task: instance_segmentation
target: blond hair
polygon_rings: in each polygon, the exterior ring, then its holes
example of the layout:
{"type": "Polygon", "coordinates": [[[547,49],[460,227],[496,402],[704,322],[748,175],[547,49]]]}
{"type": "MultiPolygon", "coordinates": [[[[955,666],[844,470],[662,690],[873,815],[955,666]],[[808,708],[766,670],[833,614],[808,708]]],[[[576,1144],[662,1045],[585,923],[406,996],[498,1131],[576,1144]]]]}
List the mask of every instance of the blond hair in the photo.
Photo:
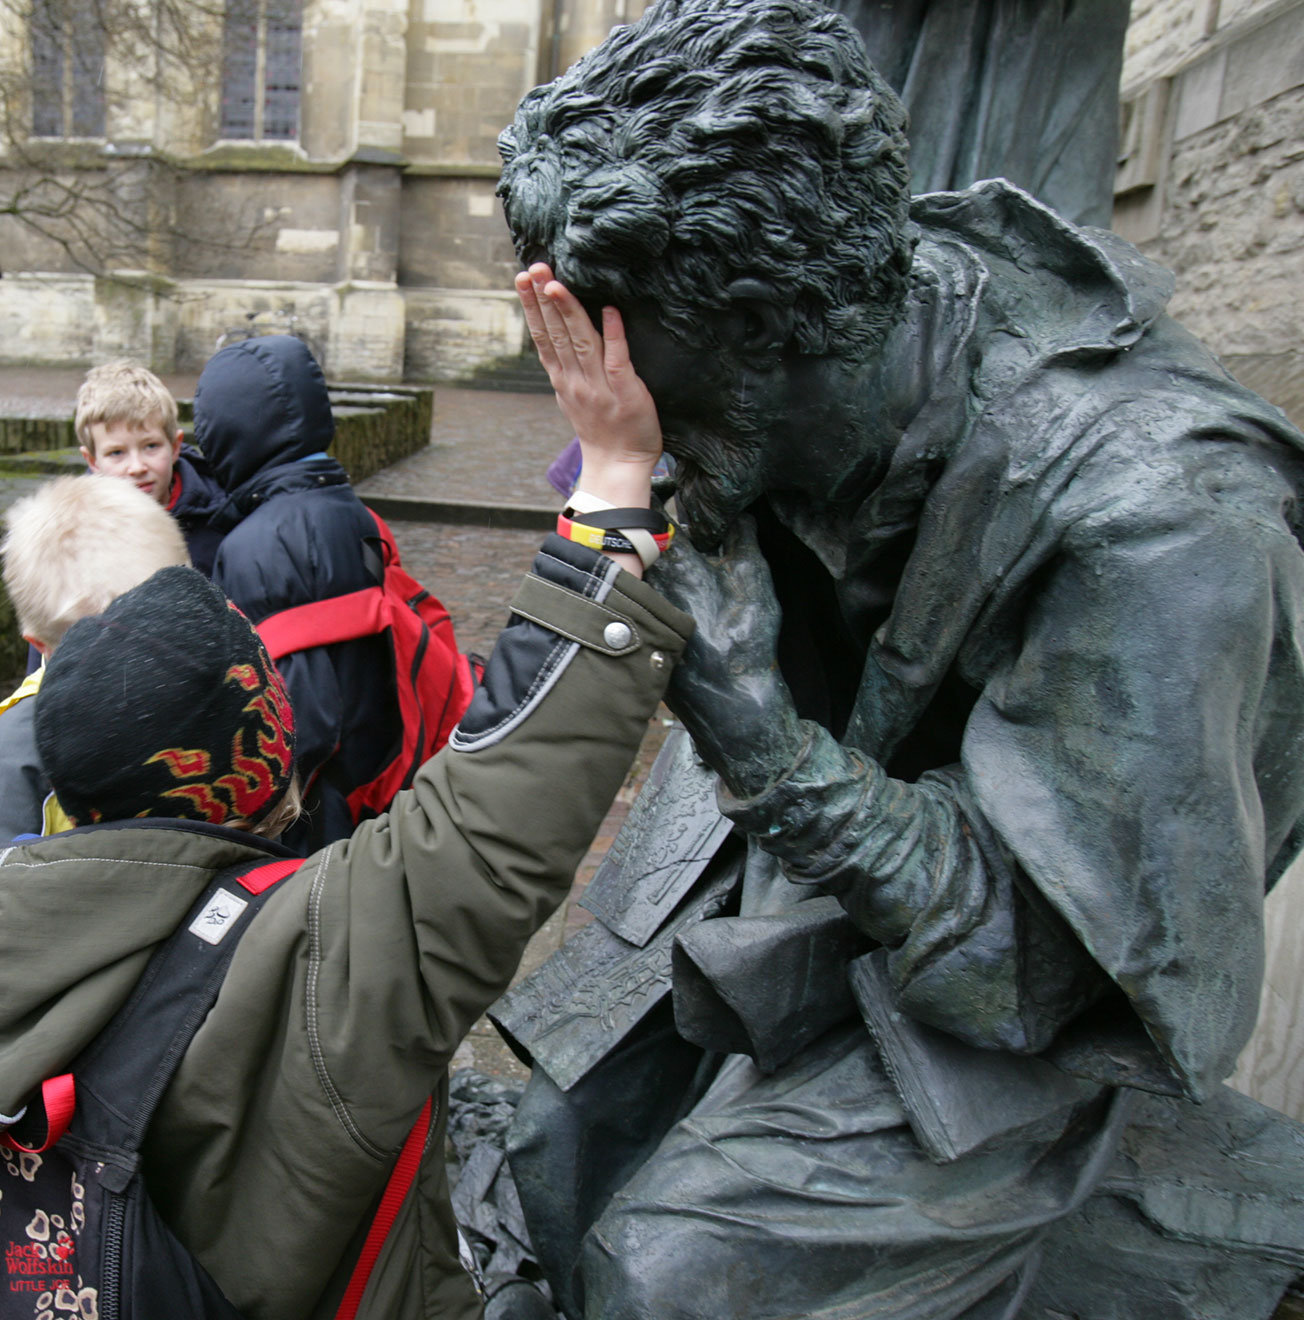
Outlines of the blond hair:
{"type": "Polygon", "coordinates": [[[116,597],[145,581],[163,567],[190,563],[178,524],[160,505],[129,482],[94,474],[59,477],[12,505],[5,517],[7,530],[0,551],[4,561],[3,579],[16,611],[22,633],[53,649],[76,620],[102,612],[116,597]]]}
{"type": "Polygon", "coordinates": [[[171,393],[154,373],[127,360],[118,360],[90,369],[79,389],[76,400],[75,431],[80,444],[95,457],[95,445],[91,430],[94,425],[122,423],[144,427],[156,421],[170,442],[178,431],[177,404],[171,393]]]}
{"type": "Polygon", "coordinates": [[[304,811],[299,776],[297,770],[292,773],[290,781],[280,801],[262,818],[253,825],[235,824],[234,828],[241,828],[259,837],[275,839],[298,820],[304,811]]]}

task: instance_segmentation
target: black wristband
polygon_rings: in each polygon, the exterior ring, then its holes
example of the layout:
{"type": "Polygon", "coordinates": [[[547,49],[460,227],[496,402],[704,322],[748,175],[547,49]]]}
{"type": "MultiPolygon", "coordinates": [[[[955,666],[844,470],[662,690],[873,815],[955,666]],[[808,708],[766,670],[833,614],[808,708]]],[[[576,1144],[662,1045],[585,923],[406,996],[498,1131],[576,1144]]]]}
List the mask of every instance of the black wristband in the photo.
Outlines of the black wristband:
{"type": "Polygon", "coordinates": [[[603,530],[616,530],[629,527],[643,528],[657,535],[664,535],[670,528],[668,517],[649,508],[611,508],[580,513],[567,506],[564,512],[566,517],[603,530]]]}

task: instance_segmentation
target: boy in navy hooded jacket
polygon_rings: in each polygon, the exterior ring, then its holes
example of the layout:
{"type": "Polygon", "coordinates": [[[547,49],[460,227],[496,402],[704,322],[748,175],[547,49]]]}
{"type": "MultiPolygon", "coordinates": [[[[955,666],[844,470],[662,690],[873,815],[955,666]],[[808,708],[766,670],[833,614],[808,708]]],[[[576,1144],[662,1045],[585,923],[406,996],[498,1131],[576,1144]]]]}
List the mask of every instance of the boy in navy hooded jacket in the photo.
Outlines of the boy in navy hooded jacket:
{"type": "MultiPolygon", "coordinates": [[[[202,371],[194,398],[195,437],[228,497],[216,520],[226,533],[213,566],[213,580],[255,625],[282,610],[376,586],[382,550],[375,522],[351,488],[345,470],[326,453],[335,429],[324,375],[304,343],[293,336],[262,336],[230,345],[215,354],[202,371]]],[[[293,652],[278,661],[295,713],[298,770],[308,815],[284,841],[302,852],[349,835],[355,826],[346,801],[350,791],[373,778],[392,753],[402,731],[389,643],[382,635],[293,652]]]]}

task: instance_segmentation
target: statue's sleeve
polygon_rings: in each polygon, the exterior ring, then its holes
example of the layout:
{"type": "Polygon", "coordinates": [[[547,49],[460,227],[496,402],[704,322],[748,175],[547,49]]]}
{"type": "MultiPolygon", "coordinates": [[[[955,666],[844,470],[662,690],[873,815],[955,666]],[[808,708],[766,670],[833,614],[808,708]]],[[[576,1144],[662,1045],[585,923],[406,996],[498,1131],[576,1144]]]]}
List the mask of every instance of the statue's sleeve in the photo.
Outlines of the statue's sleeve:
{"type": "Polygon", "coordinates": [[[1243,447],[1220,465],[1203,458],[1196,477],[1120,495],[1067,529],[1028,591],[1016,638],[986,680],[965,731],[961,762],[906,784],[814,725],[799,762],[755,799],[725,804],[728,814],[782,861],[789,878],[834,892],[857,924],[891,950],[891,972],[905,1011],[974,1043],[1035,1052],[1113,983],[1125,994],[1168,1067],[1192,1095],[1226,1075],[1254,1025],[1262,963],[1264,878],[1304,809],[1300,619],[1304,616],[1304,559],[1282,515],[1281,487],[1243,447]]]}
{"type": "Polygon", "coordinates": [[[1021,874],[1015,861],[973,803],[966,774],[960,765],[929,773],[912,785],[889,777],[876,762],[838,744],[828,732],[812,724],[802,758],[780,782],[747,803],[721,797],[722,810],[780,860],[789,879],[835,893],[856,925],[889,948],[889,969],[906,1011],[971,1043],[1033,1053],[1045,1047],[1063,1024],[1107,989],[1107,982],[1073,933],[1021,874]]]}

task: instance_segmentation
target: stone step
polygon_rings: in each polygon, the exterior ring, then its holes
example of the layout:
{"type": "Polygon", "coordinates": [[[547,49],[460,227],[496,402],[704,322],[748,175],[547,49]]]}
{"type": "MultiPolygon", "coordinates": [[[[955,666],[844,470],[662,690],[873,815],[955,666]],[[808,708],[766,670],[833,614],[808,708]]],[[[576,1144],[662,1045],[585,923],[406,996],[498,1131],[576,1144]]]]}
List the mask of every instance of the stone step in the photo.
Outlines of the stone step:
{"type": "Polygon", "coordinates": [[[62,449],[76,446],[76,437],[71,414],[62,416],[0,416],[0,455],[7,456],[16,453],[62,449]]]}
{"type": "Polygon", "coordinates": [[[404,521],[476,526],[486,528],[508,528],[545,532],[553,529],[557,521],[557,507],[483,500],[439,499],[361,493],[363,502],[387,521],[404,521]]]}
{"type": "Polygon", "coordinates": [[[14,453],[0,453],[0,470],[7,475],[35,476],[46,475],[58,475],[86,471],[86,465],[78,447],[14,453]]]}
{"type": "Polygon", "coordinates": [[[514,393],[549,394],[552,389],[545,371],[534,354],[530,353],[508,358],[502,358],[478,368],[469,378],[453,384],[466,388],[504,391],[514,393]]]}
{"type": "MultiPolygon", "coordinates": [[[[337,431],[330,450],[356,483],[428,445],[433,421],[433,388],[426,386],[384,386],[350,382],[330,386],[330,395],[337,431]]],[[[57,473],[81,467],[71,415],[39,417],[0,417],[0,467],[15,473],[57,473]]],[[[193,408],[191,399],[178,399],[178,415],[188,439],[193,425],[193,408]]]]}

